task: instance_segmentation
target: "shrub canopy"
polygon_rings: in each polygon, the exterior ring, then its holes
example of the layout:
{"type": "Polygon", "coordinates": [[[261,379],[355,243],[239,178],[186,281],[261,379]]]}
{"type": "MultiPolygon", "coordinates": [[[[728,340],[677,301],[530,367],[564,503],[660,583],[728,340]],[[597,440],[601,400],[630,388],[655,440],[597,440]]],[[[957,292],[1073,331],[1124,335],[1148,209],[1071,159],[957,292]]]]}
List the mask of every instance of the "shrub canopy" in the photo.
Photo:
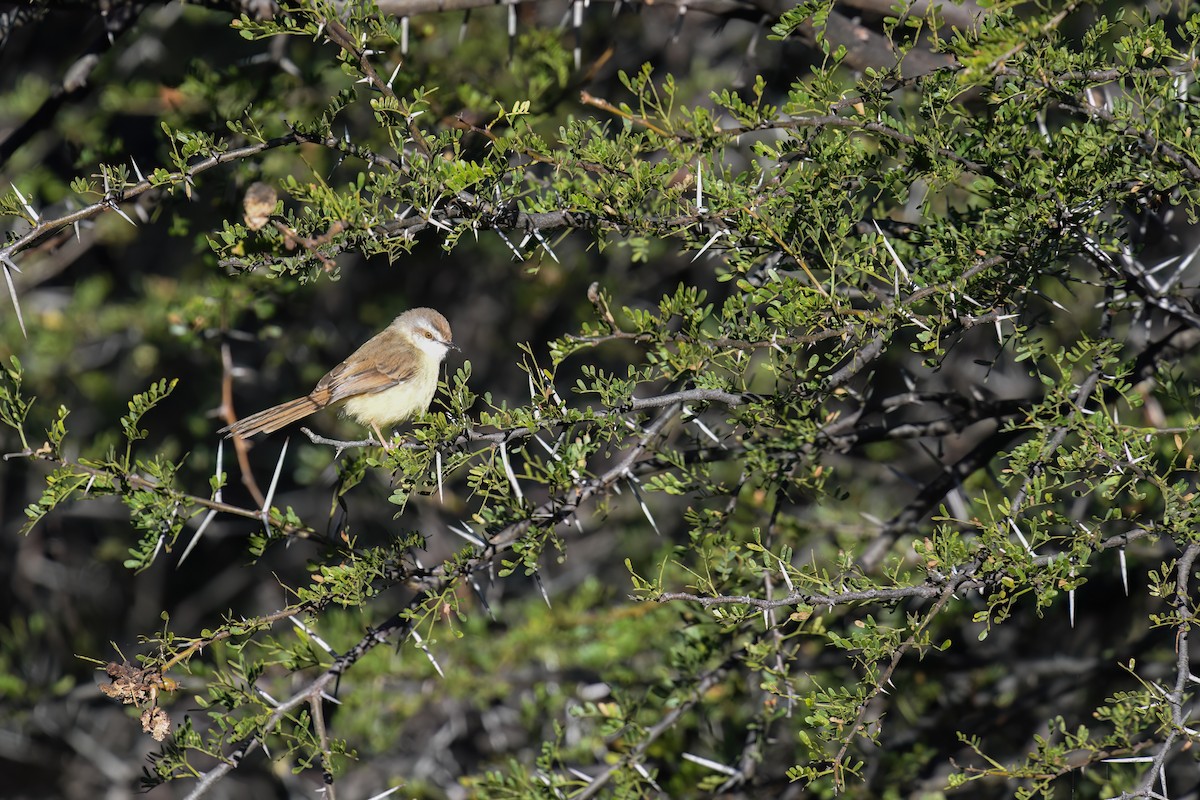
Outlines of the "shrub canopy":
{"type": "Polygon", "coordinates": [[[0,254],[10,308],[0,319],[4,604],[0,708],[5,729],[37,732],[2,751],[16,796],[90,797],[105,787],[181,781],[185,792],[368,797],[392,788],[412,797],[936,797],[968,783],[973,797],[1182,797],[1195,792],[1192,645],[1200,512],[1192,437],[1197,430],[1197,46],[1200,18],[1189,4],[1130,8],[1096,2],[935,5],[850,2],[485,3],[480,0],[226,3],[29,4],[0,18],[0,210],[7,232],[0,254]],[[459,344],[432,409],[385,447],[329,412],[257,441],[221,440],[219,427],[298,395],[401,311],[422,305],[444,312],[459,344]]]}

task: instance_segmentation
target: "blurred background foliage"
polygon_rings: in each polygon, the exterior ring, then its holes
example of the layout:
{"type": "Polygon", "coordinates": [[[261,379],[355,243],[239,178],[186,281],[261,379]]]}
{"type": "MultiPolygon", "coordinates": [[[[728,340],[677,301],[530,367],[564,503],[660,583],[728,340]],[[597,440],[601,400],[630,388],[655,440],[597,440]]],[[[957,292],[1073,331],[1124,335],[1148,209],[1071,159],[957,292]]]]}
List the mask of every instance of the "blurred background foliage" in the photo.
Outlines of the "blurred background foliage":
{"type": "MultiPolygon", "coordinates": [[[[0,178],[15,305],[0,314],[0,356],[35,402],[24,430],[3,429],[0,629],[0,756],[7,797],[122,797],[174,777],[151,795],[314,797],[332,784],[342,796],[473,797],[918,797],[963,796],[1149,796],[1148,766],[1107,761],[1169,752],[1170,797],[1197,796],[1185,691],[1166,697],[1188,647],[1195,388],[1193,247],[1195,18],[1186,4],[1127,9],[1104,3],[928,4],[719,2],[482,5],[468,2],[104,2],[4,4],[0,24],[0,178]],[[255,487],[215,431],[231,419],[298,395],[399,312],[420,305],[444,311],[460,347],[429,423],[406,435],[446,452],[441,492],[427,451],[329,447],[292,430],[274,494],[271,532],[247,515],[217,514],[186,562],[178,561],[206,509],[127,479],[133,473],[208,499],[215,470],[226,470],[222,502],[253,512],[272,479],[285,436],[257,440],[244,455],[255,487]],[[140,730],[136,713],[97,690],[107,661],[160,668],[174,738],[160,745],[140,730]],[[392,638],[340,671],[318,724],[309,705],[261,731],[274,704],[297,695],[381,625],[392,638]],[[100,486],[84,480],[26,534],[27,515],[59,463],[99,466],[100,486]],[[569,508],[571,493],[634,451],[642,487],[620,475],[596,485],[576,523],[569,510],[540,528],[531,507],[569,508]],[[146,412],[134,462],[120,463],[130,399],[166,379],[179,382],[146,412]],[[496,443],[467,433],[537,429],[571,454],[560,468],[526,434],[507,440],[517,469],[510,480],[496,443]],[[248,230],[241,203],[255,181],[279,191],[278,226],[248,230]],[[648,435],[656,407],[631,403],[688,389],[733,393],[676,405],[664,440],[648,435]],[[281,140],[182,179],[157,179],[221,150],[281,140]],[[212,766],[258,736],[268,744],[219,777],[212,766]],[[1149,292],[1145,268],[1176,256],[1171,283],[1149,292]],[[63,406],[69,434],[32,458],[63,406]],[[31,226],[113,202],[25,242],[31,226]],[[732,600],[787,598],[797,584],[810,594],[768,609],[732,600]],[[469,542],[483,530],[504,543],[481,558],[469,542]],[[678,588],[695,595],[663,604],[639,602],[678,588]],[[369,49],[375,82],[344,42],[369,49]]],[[[358,439],[356,426],[325,413],[310,422],[324,436],[358,439]]]]}

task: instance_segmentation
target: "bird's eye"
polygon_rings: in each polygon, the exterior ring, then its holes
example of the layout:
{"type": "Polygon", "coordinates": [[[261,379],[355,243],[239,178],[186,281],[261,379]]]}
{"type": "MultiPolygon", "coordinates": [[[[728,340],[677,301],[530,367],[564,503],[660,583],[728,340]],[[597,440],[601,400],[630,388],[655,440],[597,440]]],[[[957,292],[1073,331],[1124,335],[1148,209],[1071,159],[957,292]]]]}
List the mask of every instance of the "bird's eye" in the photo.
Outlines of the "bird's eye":
{"type": "Polygon", "coordinates": [[[423,334],[426,338],[430,340],[434,339],[434,337],[432,333],[428,331],[424,331],[423,334]]]}

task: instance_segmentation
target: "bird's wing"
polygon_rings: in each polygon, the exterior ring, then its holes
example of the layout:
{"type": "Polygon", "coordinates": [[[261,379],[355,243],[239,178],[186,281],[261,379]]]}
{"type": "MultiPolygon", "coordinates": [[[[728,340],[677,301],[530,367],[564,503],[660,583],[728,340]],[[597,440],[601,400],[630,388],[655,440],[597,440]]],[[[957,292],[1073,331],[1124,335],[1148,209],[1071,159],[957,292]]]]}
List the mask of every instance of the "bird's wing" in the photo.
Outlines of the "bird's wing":
{"type": "MultiPolygon", "coordinates": [[[[393,387],[414,377],[419,359],[415,347],[398,335],[389,337],[388,345],[382,358],[364,358],[360,355],[366,347],[365,345],[329,372],[319,381],[309,397],[322,407],[361,395],[379,392],[393,387]]],[[[392,331],[385,331],[375,338],[383,337],[392,331]]]]}

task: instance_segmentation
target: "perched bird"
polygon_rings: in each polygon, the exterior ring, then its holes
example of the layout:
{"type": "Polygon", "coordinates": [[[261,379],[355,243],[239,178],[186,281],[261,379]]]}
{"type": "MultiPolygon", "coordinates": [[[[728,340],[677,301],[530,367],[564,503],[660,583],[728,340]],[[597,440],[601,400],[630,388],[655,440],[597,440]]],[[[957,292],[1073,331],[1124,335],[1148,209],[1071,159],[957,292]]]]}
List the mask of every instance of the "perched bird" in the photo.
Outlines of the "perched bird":
{"type": "Polygon", "coordinates": [[[456,349],[449,324],[442,314],[431,308],[415,308],[400,315],[385,329],[362,345],[345,360],[326,374],[309,394],[251,415],[221,429],[220,434],[245,438],[264,432],[270,433],[325,408],[341,406],[343,414],[372,429],[382,445],[385,441],[380,428],[400,423],[428,409],[437,387],[440,365],[450,349],[456,349]]]}

